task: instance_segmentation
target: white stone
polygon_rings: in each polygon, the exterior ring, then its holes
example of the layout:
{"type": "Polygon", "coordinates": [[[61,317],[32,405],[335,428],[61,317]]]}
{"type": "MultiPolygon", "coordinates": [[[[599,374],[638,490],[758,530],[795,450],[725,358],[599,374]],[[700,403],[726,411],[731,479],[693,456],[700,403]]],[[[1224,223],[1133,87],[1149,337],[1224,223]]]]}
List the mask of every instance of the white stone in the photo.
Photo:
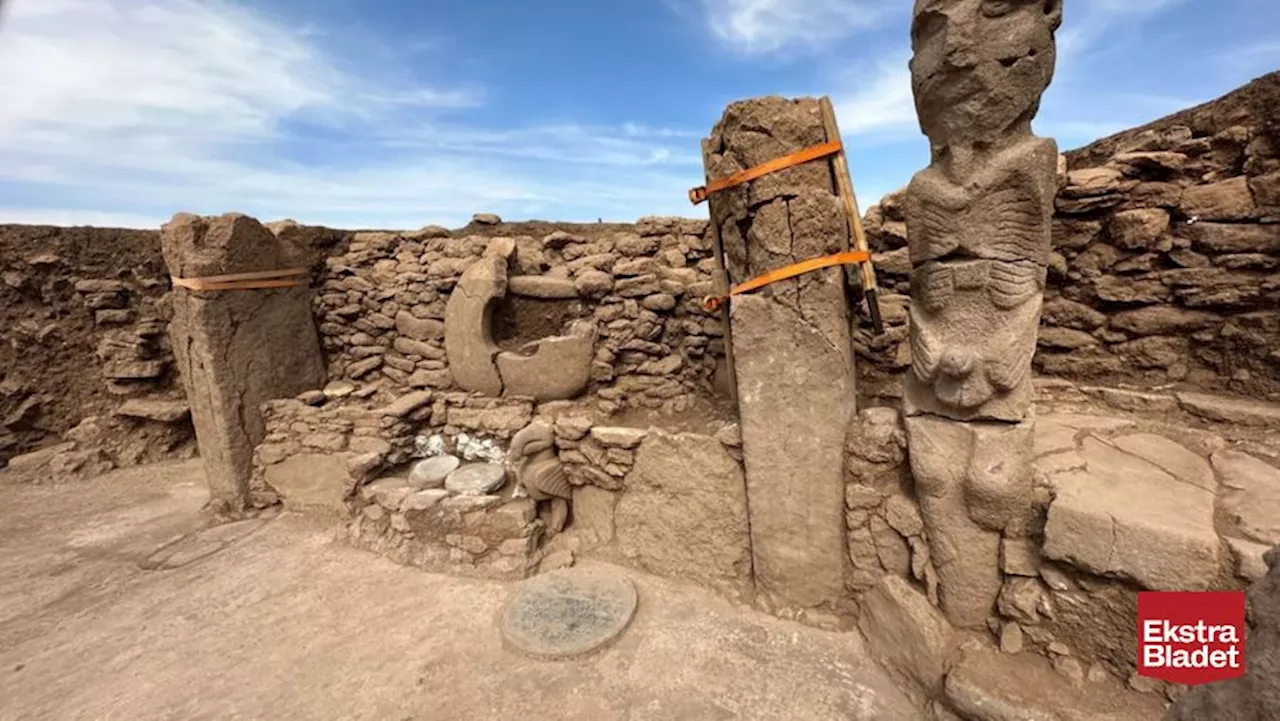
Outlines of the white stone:
{"type": "Polygon", "coordinates": [[[450,491],[464,496],[483,496],[495,491],[503,485],[506,479],[506,472],[504,466],[498,463],[477,463],[462,466],[448,475],[445,481],[445,488],[450,491]]]}
{"type": "Polygon", "coordinates": [[[451,455],[443,455],[416,462],[411,470],[408,479],[408,485],[415,489],[439,488],[443,486],[447,477],[461,465],[460,459],[451,455]]]}

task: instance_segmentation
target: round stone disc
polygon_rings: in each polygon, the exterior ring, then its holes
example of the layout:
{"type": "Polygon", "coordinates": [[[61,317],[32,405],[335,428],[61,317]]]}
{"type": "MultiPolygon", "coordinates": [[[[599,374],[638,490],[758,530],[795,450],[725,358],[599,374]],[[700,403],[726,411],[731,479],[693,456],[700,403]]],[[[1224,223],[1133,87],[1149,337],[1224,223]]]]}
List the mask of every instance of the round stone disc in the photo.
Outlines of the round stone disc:
{"type": "Polygon", "coordinates": [[[450,455],[442,455],[417,462],[411,469],[408,480],[410,486],[417,489],[439,488],[444,485],[446,478],[460,466],[461,462],[457,457],[450,455]]]}
{"type": "Polygon", "coordinates": [[[502,464],[492,463],[477,463],[464,465],[449,474],[445,482],[445,488],[449,491],[463,495],[486,495],[501,487],[505,481],[506,469],[502,464]]]}
{"type": "Polygon", "coordinates": [[[638,600],[633,582],[615,572],[598,568],[570,568],[538,576],[525,582],[504,610],[501,623],[503,638],[510,647],[534,657],[550,660],[574,658],[601,648],[615,639],[626,629],[634,615],[638,600]]]}

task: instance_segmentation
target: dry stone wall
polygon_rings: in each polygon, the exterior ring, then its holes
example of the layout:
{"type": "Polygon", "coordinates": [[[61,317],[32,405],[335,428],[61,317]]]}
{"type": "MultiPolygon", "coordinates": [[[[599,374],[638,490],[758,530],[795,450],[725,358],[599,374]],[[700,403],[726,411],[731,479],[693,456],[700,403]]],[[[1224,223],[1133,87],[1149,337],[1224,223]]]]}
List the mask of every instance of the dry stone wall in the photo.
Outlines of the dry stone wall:
{"type": "MultiPolygon", "coordinates": [[[[1048,279],[1035,367],[1042,375],[1150,387],[1178,384],[1259,397],[1280,399],[1280,170],[1275,99],[1280,98],[1280,72],[1261,79],[1217,101],[1067,154],[1060,175],[1048,279]]],[[[889,331],[877,339],[864,329],[858,334],[863,396],[891,399],[900,396],[901,377],[912,361],[906,341],[909,263],[903,194],[892,194],[867,212],[866,224],[885,292],[882,301],[889,331]]]]}
{"type": "Polygon", "coordinates": [[[445,349],[445,317],[449,297],[464,272],[489,252],[507,258],[507,291],[491,318],[498,348],[515,351],[542,338],[565,333],[575,321],[594,321],[599,333],[591,366],[589,391],[606,413],[635,408],[681,412],[691,409],[696,397],[709,397],[723,343],[720,323],[701,308],[698,301],[710,291],[711,254],[703,221],[655,218],[630,226],[568,226],[534,235],[521,226],[474,226],[454,233],[438,227],[407,233],[356,232],[342,250],[326,259],[314,308],[329,361],[329,378],[368,382],[383,380],[393,389],[461,390],[450,370],[445,349]]]}

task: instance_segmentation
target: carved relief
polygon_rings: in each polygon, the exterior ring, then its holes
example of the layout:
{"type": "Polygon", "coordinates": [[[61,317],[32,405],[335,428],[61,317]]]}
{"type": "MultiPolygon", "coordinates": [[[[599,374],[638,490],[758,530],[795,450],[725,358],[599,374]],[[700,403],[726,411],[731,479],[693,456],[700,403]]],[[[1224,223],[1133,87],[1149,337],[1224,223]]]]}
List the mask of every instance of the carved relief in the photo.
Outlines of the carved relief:
{"type": "Polygon", "coordinates": [[[999,550],[1001,536],[1026,536],[1033,512],[1030,455],[1034,427],[1031,376],[1051,244],[1051,227],[1058,155],[1055,142],[1032,136],[1030,125],[1055,68],[1054,33],[1061,23],[1061,0],[916,0],[912,30],[912,82],[921,128],[931,141],[932,163],[909,184],[905,212],[913,272],[910,310],[912,370],[905,379],[904,399],[911,464],[938,578],[940,606],[955,626],[983,629],[1000,590],[999,550]]]}
{"type": "Polygon", "coordinates": [[[471,266],[461,277],[451,295],[446,309],[445,328],[445,349],[454,381],[463,388],[490,396],[510,395],[529,396],[541,401],[570,399],[588,386],[598,331],[593,321],[585,320],[577,321],[566,335],[550,337],[528,344],[518,352],[502,352],[493,338],[492,321],[494,306],[507,294],[509,281],[507,261],[500,256],[486,256],[471,266]]]}
{"type": "Polygon", "coordinates": [[[556,533],[562,530],[568,517],[569,502],[572,497],[572,487],[554,446],[554,432],[550,425],[541,421],[534,421],[516,434],[513,438],[508,453],[508,461],[516,465],[516,480],[536,502],[549,502],[550,512],[548,527],[551,532],[556,533]]]}

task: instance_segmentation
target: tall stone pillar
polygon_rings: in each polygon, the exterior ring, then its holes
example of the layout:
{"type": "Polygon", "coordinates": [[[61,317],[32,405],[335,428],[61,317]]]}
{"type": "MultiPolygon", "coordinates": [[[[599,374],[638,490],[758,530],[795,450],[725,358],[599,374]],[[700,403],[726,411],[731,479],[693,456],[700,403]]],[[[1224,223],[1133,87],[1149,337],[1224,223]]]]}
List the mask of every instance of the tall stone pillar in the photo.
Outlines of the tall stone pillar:
{"type": "Polygon", "coordinates": [[[932,164],[914,177],[907,191],[906,215],[912,272],[910,343],[913,363],[903,389],[910,460],[939,583],[939,604],[954,626],[984,629],[1001,588],[1000,551],[1002,539],[1026,536],[1032,521],[1033,390],[1031,375],[1051,244],[1051,220],[1056,189],[1057,148],[1054,141],[1033,136],[1030,126],[1055,69],[1055,32],[1062,22],[1062,0],[992,3],[979,0],[916,0],[912,29],[912,83],[920,124],[931,143],[932,164]]]}
{"type": "MultiPolygon", "coordinates": [[[[846,430],[855,412],[855,378],[844,270],[838,267],[809,273],[732,299],[730,316],[742,435],[755,582],[761,604],[775,609],[835,611],[846,595],[844,581],[848,558],[844,516],[843,448],[846,430]]],[[[850,236],[829,161],[818,160],[780,171],[710,197],[711,222],[719,229],[731,277],[737,283],[799,261],[848,250],[850,236]]],[[[717,179],[827,141],[818,100],[771,97],[733,103],[702,146],[708,176],[717,179]]]]}
{"type": "MultiPolygon", "coordinates": [[[[248,507],[253,450],[266,434],[259,406],[267,400],[289,397],[325,385],[325,368],[310,305],[311,292],[304,281],[299,287],[214,291],[189,290],[175,285],[172,295],[173,318],[168,332],[188,398],[214,511],[234,513],[248,507]]],[[[174,278],[190,279],[284,269],[308,265],[302,251],[282,241],[254,219],[235,213],[209,219],[180,213],[162,228],[162,251],[169,272],[174,278]]]]}

